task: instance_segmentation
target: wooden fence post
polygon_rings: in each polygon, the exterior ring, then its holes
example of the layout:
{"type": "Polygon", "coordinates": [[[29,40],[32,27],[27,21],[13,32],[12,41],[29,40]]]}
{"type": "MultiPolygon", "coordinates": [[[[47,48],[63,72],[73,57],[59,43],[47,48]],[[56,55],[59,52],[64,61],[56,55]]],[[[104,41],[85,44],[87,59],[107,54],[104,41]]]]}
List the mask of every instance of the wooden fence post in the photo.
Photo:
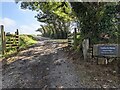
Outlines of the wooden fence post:
{"type": "Polygon", "coordinates": [[[75,27],[74,32],[74,49],[78,48],[77,47],[77,29],[75,27]]]}
{"type": "Polygon", "coordinates": [[[17,28],[16,34],[19,35],[19,32],[17,28]]]}
{"type": "Polygon", "coordinates": [[[5,47],[6,49],[5,41],[5,37],[4,26],[2,24],[0,27],[1,31],[1,35],[2,43],[2,55],[6,54],[5,53],[5,47]]]}

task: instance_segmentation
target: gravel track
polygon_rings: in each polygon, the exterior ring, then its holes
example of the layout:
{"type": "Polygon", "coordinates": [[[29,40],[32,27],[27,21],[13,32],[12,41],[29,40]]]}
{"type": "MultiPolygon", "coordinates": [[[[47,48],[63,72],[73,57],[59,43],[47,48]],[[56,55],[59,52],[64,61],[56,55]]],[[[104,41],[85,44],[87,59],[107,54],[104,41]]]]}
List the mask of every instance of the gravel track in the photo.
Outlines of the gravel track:
{"type": "Polygon", "coordinates": [[[71,59],[72,56],[73,58],[72,54],[68,55],[70,53],[67,53],[64,49],[65,46],[66,48],[66,44],[56,43],[58,42],[49,41],[49,39],[39,38],[39,42],[35,45],[31,47],[26,50],[20,51],[16,56],[5,59],[2,68],[2,88],[44,88],[42,89],[51,88],[109,88],[117,88],[115,87],[119,88],[120,86],[119,82],[118,84],[118,79],[120,79],[116,76],[110,75],[108,72],[106,73],[107,70],[103,70],[104,67],[102,67],[102,68],[98,66],[85,63],[74,58],[71,59]],[[109,80],[109,82],[105,79],[108,77],[113,80],[109,80]],[[98,79],[102,78],[101,81],[98,79]],[[105,76],[108,74],[109,74],[109,76],[105,76]]]}
{"type": "Polygon", "coordinates": [[[2,81],[2,87],[5,88],[48,88],[46,87],[53,88],[61,87],[68,88],[76,88],[80,87],[80,84],[76,75],[75,76],[75,71],[73,67],[72,68],[72,64],[67,61],[67,57],[63,56],[65,55],[65,53],[62,48],[63,47],[66,45],[55,42],[49,42],[48,39],[46,41],[42,39],[42,40],[38,42],[39,43],[35,45],[26,50],[19,52],[19,54],[13,57],[11,57],[5,60],[6,62],[7,63],[3,65],[2,76],[3,76],[2,81]]]}

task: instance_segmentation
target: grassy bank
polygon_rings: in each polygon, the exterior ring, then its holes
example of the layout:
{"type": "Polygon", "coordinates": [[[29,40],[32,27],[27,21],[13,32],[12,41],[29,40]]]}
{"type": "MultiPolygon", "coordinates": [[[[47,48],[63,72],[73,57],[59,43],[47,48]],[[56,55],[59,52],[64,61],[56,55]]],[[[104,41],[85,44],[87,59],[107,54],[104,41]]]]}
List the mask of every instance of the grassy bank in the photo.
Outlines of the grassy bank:
{"type": "Polygon", "coordinates": [[[36,39],[31,35],[20,35],[20,40],[19,47],[21,48],[25,48],[34,44],[37,43],[36,39]]]}

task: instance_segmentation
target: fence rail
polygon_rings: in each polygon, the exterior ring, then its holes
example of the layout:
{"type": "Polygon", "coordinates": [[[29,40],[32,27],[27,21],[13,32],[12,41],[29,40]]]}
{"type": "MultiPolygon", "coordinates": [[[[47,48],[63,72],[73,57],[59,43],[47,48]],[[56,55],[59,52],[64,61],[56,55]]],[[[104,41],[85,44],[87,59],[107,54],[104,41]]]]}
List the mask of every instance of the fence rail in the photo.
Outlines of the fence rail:
{"type": "Polygon", "coordinates": [[[80,35],[77,33],[77,29],[75,28],[73,33],[68,33],[68,46],[76,48],[77,46],[77,40],[76,42],[77,38],[77,35],[80,35]]]}
{"type": "Polygon", "coordinates": [[[1,46],[2,50],[1,48],[2,52],[1,50],[2,56],[6,54],[7,50],[12,50],[13,48],[16,49],[16,52],[19,48],[19,33],[18,28],[15,33],[15,34],[6,33],[4,30],[4,26],[2,25],[0,26],[1,34],[1,42],[2,48],[1,46]]]}
{"type": "MultiPolygon", "coordinates": [[[[92,46],[90,46],[90,42],[89,42],[89,39],[85,39],[84,37],[83,40],[81,41],[81,46],[82,46],[83,54],[84,54],[84,59],[86,60],[89,57],[89,58],[93,58],[93,49],[92,46]]],[[[80,35],[80,33],[79,32],[77,32],[76,28],[75,28],[73,33],[68,33],[68,45],[69,47],[73,47],[74,49],[77,49],[77,45],[79,45],[80,44],[80,42],[77,41],[77,35],[80,35]],[[78,42],[78,43],[77,42],[78,42]],[[79,44],[78,43],[79,43],[79,44]]],[[[79,46],[78,46],[79,47],[79,46]]]]}

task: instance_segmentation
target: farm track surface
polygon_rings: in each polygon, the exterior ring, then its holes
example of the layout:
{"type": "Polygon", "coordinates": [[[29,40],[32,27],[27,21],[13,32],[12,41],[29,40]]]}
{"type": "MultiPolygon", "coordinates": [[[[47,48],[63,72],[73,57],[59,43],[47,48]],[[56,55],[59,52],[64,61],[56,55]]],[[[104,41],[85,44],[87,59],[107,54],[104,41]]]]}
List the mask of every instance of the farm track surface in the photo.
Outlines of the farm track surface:
{"type": "Polygon", "coordinates": [[[112,71],[111,68],[107,67],[102,67],[98,65],[92,64],[83,60],[81,60],[76,56],[72,53],[71,55],[70,53],[66,51],[67,45],[66,43],[60,43],[53,41],[49,41],[49,39],[40,37],[35,37],[38,39],[38,43],[35,45],[34,45],[26,50],[20,51],[16,56],[12,57],[9,58],[4,61],[3,60],[2,73],[2,88],[41,88],[45,89],[50,88],[115,88],[119,89],[120,87],[119,79],[120,79],[116,73],[116,70],[112,71]]]}

